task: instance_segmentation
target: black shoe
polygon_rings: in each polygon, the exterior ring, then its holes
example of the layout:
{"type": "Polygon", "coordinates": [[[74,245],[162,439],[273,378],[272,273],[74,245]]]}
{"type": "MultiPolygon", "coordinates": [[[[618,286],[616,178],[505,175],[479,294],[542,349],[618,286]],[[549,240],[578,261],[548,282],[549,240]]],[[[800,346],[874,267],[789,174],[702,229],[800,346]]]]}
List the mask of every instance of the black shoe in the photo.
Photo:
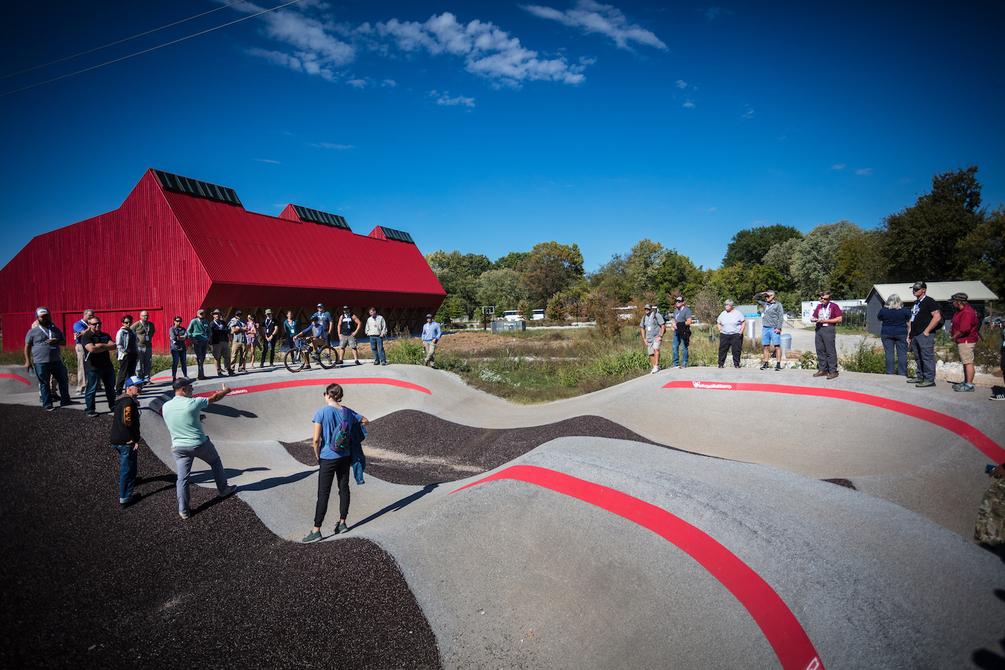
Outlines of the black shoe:
{"type": "Polygon", "coordinates": [[[355,361],[355,365],[362,365],[362,364],[358,359],[356,360],[355,361]]]}
{"type": "Polygon", "coordinates": [[[197,380],[208,380],[208,379],[205,375],[201,374],[199,374],[197,378],[197,380]]]}
{"type": "Polygon", "coordinates": [[[760,368],[760,370],[765,370],[770,368],[771,366],[769,362],[765,361],[760,368]]]}
{"type": "Polygon", "coordinates": [[[775,367],[775,371],[781,371],[782,369],[780,363],[776,363],[775,367]]]}
{"type": "Polygon", "coordinates": [[[119,501],[120,509],[125,509],[135,503],[141,499],[141,495],[137,493],[133,493],[132,496],[125,501],[119,501]]]}

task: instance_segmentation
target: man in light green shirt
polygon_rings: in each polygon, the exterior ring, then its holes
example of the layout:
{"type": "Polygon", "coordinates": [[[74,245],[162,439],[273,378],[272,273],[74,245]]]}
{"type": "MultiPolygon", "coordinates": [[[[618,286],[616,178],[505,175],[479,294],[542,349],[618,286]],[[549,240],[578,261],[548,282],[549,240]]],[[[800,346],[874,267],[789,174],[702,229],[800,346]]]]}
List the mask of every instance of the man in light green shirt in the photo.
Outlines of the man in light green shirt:
{"type": "Polygon", "coordinates": [[[174,382],[175,397],[163,404],[161,411],[165,423],[172,437],[172,451],[177,467],[177,480],[176,491],[179,507],[179,515],[183,520],[191,517],[189,483],[193,458],[199,458],[210,466],[216,482],[219,497],[224,498],[234,493],[238,487],[228,485],[222,462],[213,444],[206,436],[201,425],[201,410],[211,404],[219,401],[232,390],[224,384],[220,390],[207,397],[193,397],[192,380],[180,378],[174,382]]]}

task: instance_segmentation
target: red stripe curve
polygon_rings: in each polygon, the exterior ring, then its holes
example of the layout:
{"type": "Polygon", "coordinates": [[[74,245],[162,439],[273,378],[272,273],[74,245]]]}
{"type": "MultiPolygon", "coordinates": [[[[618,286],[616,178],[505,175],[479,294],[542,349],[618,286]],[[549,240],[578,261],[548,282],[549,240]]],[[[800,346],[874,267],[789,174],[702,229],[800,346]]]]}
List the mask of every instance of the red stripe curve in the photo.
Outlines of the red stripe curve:
{"type": "Polygon", "coordinates": [[[17,374],[11,373],[0,373],[0,378],[10,378],[24,383],[30,385],[30,381],[22,376],[17,374]]]}
{"type": "Polygon", "coordinates": [[[735,555],[706,533],[663,509],[617,490],[555,471],[535,466],[515,465],[455,490],[452,493],[486,482],[509,479],[532,484],[581,500],[629,520],[663,537],[693,558],[732,593],[751,615],[764,634],[785,670],[823,670],[823,665],[812,643],[794,614],[767,582],[735,555]]]}
{"type": "MultiPolygon", "coordinates": [[[[412,383],[390,378],[312,378],[279,382],[236,388],[231,391],[230,396],[287,388],[309,386],[326,386],[331,383],[338,383],[342,385],[359,384],[379,384],[419,391],[431,395],[430,389],[412,383]]],[[[192,397],[209,397],[217,391],[194,393],[192,397]]]]}
{"type": "Polygon", "coordinates": [[[993,440],[972,425],[949,415],[933,410],[879,396],[837,389],[752,383],[697,381],[674,381],[666,384],[661,388],[674,389],[733,390],[803,395],[845,400],[890,410],[928,422],[951,431],[969,442],[996,463],[1005,462],[1005,450],[993,440]]]}

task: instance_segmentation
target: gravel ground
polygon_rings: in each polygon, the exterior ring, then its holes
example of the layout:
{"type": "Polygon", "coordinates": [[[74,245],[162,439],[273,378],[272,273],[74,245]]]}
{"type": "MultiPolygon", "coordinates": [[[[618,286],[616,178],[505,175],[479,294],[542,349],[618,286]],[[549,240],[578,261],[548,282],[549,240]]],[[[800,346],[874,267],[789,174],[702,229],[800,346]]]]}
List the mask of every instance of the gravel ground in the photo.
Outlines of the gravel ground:
{"type": "MultiPolygon", "coordinates": [[[[372,421],[368,428],[368,437],[364,444],[367,460],[366,472],[384,481],[400,484],[423,486],[459,480],[501,466],[551,440],[567,436],[588,436],[630,440],[667,447],[643,437],[616,423],[598,416],[581,416],[559,422],[539,426],[510,429],[486,429],[457,424],[427,413],[414,410],[400,410],[372,421]]],[[[306,465],[316,465],[310,439],[295,443],[283,443],[291,455],[306,465]]]]}
{"type": "Polygon", "coordinates": [[[123,511],[118,506],[118,455],[109,444],[110,415],[88,420],[81,412],[60,409],[48,414],[39,407],[0,405],[2,468],[0,472],[0,530],[5,538],[0,563],[0,589],[6,602],[0,621],[0,667],[79,668],[218,668],[241,667],[439,668],[437,641],[392,557],[368,540],[346,539],[305,546],[277,539],[239,498],[218,501],[213,490],[192,486],[192,519],[183,521],[178,518],[173,474],[141,443],[139,461],[141,501],[123,511]]]}

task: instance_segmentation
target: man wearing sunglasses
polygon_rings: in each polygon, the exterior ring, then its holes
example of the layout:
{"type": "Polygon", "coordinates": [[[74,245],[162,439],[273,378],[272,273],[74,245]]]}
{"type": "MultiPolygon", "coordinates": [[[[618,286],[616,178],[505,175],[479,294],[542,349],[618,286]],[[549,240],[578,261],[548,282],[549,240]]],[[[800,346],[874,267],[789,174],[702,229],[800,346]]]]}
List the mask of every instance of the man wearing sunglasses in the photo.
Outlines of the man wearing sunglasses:
{"type": "Polygon", "coordinates": [[[109,353],[116,350],[117,346],[108,334],[101,331],[101,321],[95,316],[91,316],[88,322],[89,329],[82,333],[79,339],[85,350],[84,371],[86,378],[85,403],[85,415],[89,417],[99,416],[95,410],[95,398],[99,382],[104,385],[109,411],[114,409],[116,398],[114,391],[115,378],[113,365],[109,353]]]}
{"type": "Polygon", "coordinates": [[[911,312],[909,333],[907,340],[909,351],[914,353],[917,368],[915,377],[907,379],[907,383],[916,383],[918,388],[935,387],[936,364],[934,351],[935,343],[935,331],[942,318],[940,309],[935,300],[927,296],[927,284],[923,281],[917,281],[912,288],[915,299],[911,312]]]}
{"type": "Polygon", "coordinates": [[[829,380],[838,377],[836,341],[836,326],[843,321],[843,313],[839,306],[831,302],[831,291],[824,291],[819,295],[820,302],[814,310],[810,321],[816,324],[815,344],[818,361],[818,371],[812,376],[817,377],[826,376],[829,380]]]}

